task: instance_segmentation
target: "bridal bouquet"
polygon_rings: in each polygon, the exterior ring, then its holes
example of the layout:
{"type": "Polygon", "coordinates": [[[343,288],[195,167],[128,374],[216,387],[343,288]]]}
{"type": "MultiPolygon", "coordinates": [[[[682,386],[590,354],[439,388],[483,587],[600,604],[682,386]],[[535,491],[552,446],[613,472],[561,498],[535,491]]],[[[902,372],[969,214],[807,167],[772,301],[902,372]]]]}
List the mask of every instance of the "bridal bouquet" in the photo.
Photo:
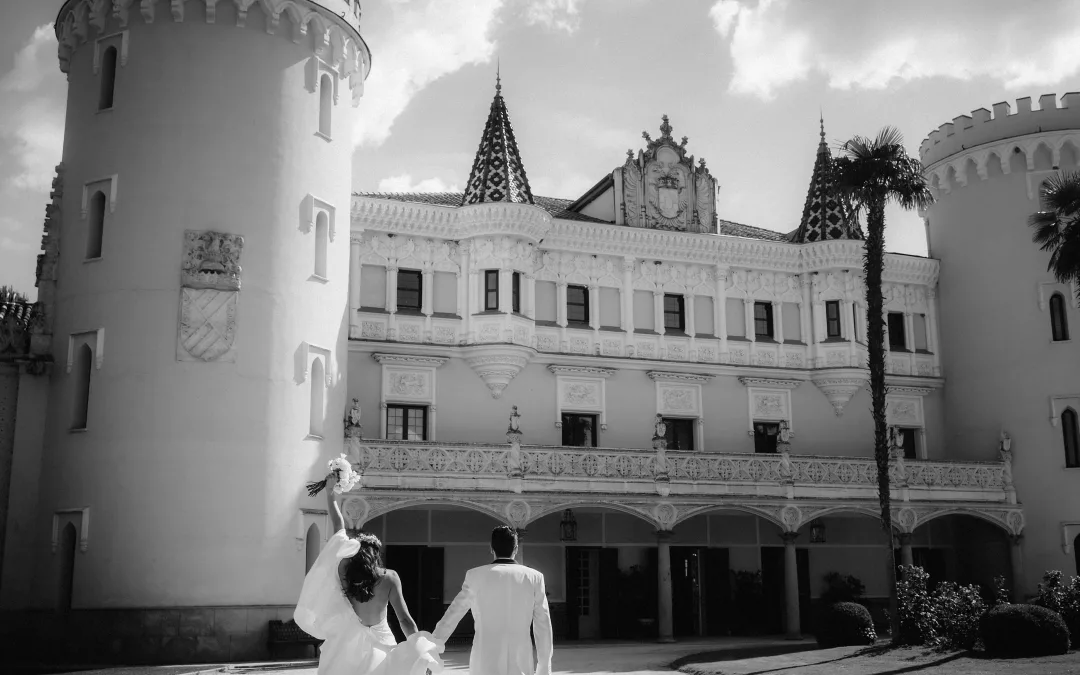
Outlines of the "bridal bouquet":
{"type": "MultiPolygon", "coordinates": [[[[361,480],[361,474],[355,472],[344,453],[339,457],[332,459],[328,463],[328,468],[337,476],[337,481],[333,488],[334,493],[339,495],[352,489],[361,480]]],[[[326,486],[327,481],[325,479],[315,482],[310,482],[306,485],[309,496],[313,497],[320,493],[326,486]]]]}

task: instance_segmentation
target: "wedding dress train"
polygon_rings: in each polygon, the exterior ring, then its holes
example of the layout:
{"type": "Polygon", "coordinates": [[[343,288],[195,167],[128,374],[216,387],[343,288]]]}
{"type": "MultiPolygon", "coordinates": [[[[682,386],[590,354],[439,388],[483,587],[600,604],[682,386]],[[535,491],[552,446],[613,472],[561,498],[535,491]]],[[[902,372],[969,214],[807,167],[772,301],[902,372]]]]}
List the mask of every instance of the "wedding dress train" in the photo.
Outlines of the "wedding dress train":
{"type": "Polygon", "coordinates": [[[297,625],[311,636],[324,641],[320,649],[318,675],[424,675],[429,671],[434,675],[442,671],[443,664],[438,655],[439,647],[428,632],[419,631],[398,645],[386,620],[372,626],[363,625],[342,590],[338,569],[340,559],[355,553],[354,541],[341,529],[331,537],[306,576],[294,616],[297,625]]]}

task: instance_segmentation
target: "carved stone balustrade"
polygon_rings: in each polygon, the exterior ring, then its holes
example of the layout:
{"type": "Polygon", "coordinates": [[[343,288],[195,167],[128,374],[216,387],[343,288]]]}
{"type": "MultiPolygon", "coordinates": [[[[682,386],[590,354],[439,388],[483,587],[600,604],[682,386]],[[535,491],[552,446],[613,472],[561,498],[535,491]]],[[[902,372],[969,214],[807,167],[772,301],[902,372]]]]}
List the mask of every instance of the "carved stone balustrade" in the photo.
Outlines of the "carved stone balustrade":
{"type": "MultiPolygon", "coordinates": [[[[358,468],[365,474],[364,487],[371,488],[499,491],[508,489],[508,445],[429,443],[394,441],[360,441],[358,468]]],[[[536,493],[655,494],[656,453],[650,449],[587,448],[521,445],[524,492],[536,493]]],[[[667,466],[671,495],[697,496],[726,495],[776,499],[788,495],[781,477],[781,455],[716,452],[668,451],[667,466]]],[[[907,499],[914,502],[1008,503],[1001,462],[906,461],[907,499]]],[[[872,458],[791,455],[795,499],[864,499],[877,504],[876,464],[872,458]]],[[[901,501],[898,467],[893,466],[893,498],[901,501]]]]}

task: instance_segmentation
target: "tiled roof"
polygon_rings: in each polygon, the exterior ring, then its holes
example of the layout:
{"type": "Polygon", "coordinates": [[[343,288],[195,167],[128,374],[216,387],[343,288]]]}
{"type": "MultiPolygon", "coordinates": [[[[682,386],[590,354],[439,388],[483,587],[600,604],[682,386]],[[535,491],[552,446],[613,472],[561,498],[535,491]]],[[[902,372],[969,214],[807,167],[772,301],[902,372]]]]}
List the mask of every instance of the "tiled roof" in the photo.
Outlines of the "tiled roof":
{"type": "MultiPolygon", "coordinates": [[[[452,192],[424,193],[419,192],[401,193],[375,192],[356,192],[353,196],[394,201],[427,204],[449,207],[459,207],[462,201],[462,192],[452,192]]],[[[569,206],[573,204],[575,200],[536,196],[533,203],[548,212],[551,216],[558,219],[610,224],[614,223],[568,210],[569,206]]],[[[724,235],[775,241],[788,241],[791,235],[766,229],[723,220],[718,220],[719,234],[724,235]]]]}
{"type": "Polygon", "coordinates": [[[847,215],[852,212],[835,188],[831,175],[832,157],[825,140],[823,120],[821,126],[820,139],[807,197],[799,227],[790,239],[795,243],[808,243],[827,240],[850,239],[862,240],[864,237],[857,221],[849,222],[847,215]]]}
{"type": "Polygon", "coordinates": [[[467,184],[461,205],[494,202],[508,202],[530,204],[534,202],[506,106],[501,93],[501,83],[497,79],[496,92],[467,184]]]}

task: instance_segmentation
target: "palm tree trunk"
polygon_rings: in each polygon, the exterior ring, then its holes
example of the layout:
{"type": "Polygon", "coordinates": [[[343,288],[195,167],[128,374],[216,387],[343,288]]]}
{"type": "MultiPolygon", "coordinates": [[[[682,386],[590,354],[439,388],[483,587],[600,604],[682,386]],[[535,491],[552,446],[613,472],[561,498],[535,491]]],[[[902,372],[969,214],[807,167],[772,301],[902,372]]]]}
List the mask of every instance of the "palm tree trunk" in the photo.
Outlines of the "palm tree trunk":
{"type": "Polygon", "coordinates": [[[883,310],[882,280],[884,260],[884,196],[877,196],[867,204],[867,237],[865,247],[864,269],[868,323],[867,343],[871,401],[874,426],[874,455],[877,471],[881,525],[886,537],[888,570],[887,575],[891,637],[894,643],[899,639],[899,620],[897,606],[894,551],[890,501],[889,452],[886,416],[885,355],[885,322],[883,310]]]}

